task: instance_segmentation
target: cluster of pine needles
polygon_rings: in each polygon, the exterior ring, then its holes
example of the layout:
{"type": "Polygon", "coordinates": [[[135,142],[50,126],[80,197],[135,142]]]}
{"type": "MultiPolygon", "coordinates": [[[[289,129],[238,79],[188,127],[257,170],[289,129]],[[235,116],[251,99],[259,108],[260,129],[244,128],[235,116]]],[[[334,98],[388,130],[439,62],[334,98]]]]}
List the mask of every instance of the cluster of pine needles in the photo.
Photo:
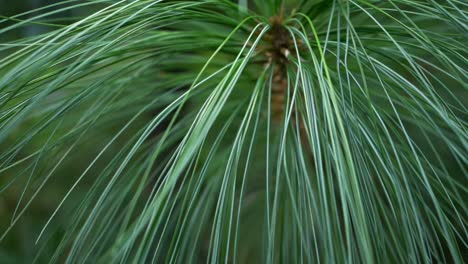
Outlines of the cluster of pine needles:
{"type": "Polygon", "coordinates": [[[14,260],[43,263],[454,263],[463,263],[467,247],[467,160],[468,156],[467,109],[467,79],[468,3],[456,0],[143,0],[65,0],[39,10],[0,19],[0,36],[35,23],[48,28],[46,33],[0,43],[0,249],[0,255],[15,251],[17,243],[26,243],[29,253],[14,260]],[[66,11],[87,8],[94,10],[84,17],[56,18],[66,11]]]}

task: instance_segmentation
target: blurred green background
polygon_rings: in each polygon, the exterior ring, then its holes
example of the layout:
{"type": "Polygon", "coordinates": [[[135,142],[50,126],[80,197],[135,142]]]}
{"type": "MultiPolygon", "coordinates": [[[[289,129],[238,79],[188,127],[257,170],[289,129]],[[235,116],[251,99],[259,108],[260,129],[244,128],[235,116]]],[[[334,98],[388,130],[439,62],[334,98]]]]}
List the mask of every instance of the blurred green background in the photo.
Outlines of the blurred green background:
{"type": "MultiPolygon", "coordinates": [[[[10,17],[27,12],[60,2],[60,0],[0,0],[0,14],[3,18],[10,17]]],[[[14,38],[30,36],[39,34],[48,30],[46,26],[39,25],[35,25],[28,25],[22,28],[11,31],[6,34],[1,34],[0,38],[3,42],[7,39],[14,39],[14,38]]],[[[57,19],[65,15],[65,17],[76,16],[76,11],[68,11],[62,13],[55,16],[57,19]]],[[[1,24],[2,29],[3,28],[12,24],[16,21],[12,19],[1,24]]],[[[29,18],[41,14],[40,10],[39,12],[32,12],[24,17],[22,18],[29,18]]],[[[43,9],[42,13],[46,11],[43,9]]]]}

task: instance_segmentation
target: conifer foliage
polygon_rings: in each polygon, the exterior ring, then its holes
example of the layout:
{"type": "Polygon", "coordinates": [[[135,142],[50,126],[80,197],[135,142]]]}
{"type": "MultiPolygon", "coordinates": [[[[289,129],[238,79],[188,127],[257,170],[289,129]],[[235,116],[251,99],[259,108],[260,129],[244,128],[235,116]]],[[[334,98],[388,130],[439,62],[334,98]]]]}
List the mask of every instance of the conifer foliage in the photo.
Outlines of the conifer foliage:
{"type": "Polygon", "coordinates": [[[0,195],[10,202],[0,230],[0,245],[10,244],[25,221],[35,223],[30,244],[38,262],[69,263],[462,263],[467,249],[467,110],[467,3],[462,1],[409,0],[192,0],[68,0],[42,10],[42,15],[21,14],[1,20],[0,35],[36,22],[49,28],[46,34],[0,43],[0,124],[0,195]],[[97,10],[86,16],[56,20],[56,16],[68,10],[85,7],[97,10]],[[32,212],[39,204],[47,204],[39,217],[32,220],[32,212]]]}

